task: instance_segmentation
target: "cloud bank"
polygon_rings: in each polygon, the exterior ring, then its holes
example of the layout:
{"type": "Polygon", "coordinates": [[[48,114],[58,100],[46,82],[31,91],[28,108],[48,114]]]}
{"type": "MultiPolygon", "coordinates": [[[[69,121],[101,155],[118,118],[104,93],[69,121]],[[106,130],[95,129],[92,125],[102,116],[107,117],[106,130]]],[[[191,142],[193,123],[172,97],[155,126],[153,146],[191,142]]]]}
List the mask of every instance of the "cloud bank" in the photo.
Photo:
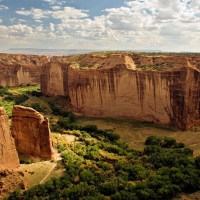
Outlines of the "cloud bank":
{"type": "MultiPolygon", "coordinates": [[[[0,19],[0,29],[2,30],[0,34],[0,41],[12,40],[15,45],[48,48],[77,48],[110,49],[128,49],[132,50],[141,49],[160,49],[168,51],[200,51],[199,43],[200,41],[200,0],[141,0],[127,1],[120,7],[115,8],[113,7],[102,10],[101,15],[90,17],[90,10],[67,6],[64,6],[65,1],[49,0],[44,0],[44,3],[50,5],[43,8],[32,7],[29,9],[22,8],[14,11],[20,20],[15,20],[13,25],[4,25],[2,19],[0,19]],[[29,20],[22,21],[23,16],[29,20]]],[[[10,8],[0,4],[0,10],[5,10],[10,8]]]]}

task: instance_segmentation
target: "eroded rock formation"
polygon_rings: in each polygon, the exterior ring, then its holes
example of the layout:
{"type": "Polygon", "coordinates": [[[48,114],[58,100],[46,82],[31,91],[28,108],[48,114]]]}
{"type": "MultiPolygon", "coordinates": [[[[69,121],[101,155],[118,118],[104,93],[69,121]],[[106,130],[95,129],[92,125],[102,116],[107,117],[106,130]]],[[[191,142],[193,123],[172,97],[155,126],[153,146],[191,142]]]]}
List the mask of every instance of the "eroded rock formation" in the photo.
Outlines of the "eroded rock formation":
{"type": "Polygon", "coordinates": [[[23,153],[26,154],[41,157],[39,158],[49,159],[53,158],[54,153],[53,152],[52,142],[51,139],[49,125],[48,119],[44,119],[44,117],[39,113],[33,109],[31,108],[20,106],[15,106],[13,107],[12,116],[12,134],[15,139],[16,148],[19,153],[23,153]]]}
{"type": "Polygon", "coordinates": [[[16,149],[14,140],[10,132],[8,117],[8,116],[5,111],[1,106],[0,108],[0,171],[7,170],[12,170],[16,169],[20,167],[18,156],[16,149]]]}
{"type": "Polygon", "coordinates": [[[0,86],[13,86],[26,85],[30,84],[31,85],[35,85],[40,84],[40,73],[42,64],[49,62],[49,61],[48,57],[44,56],[25,55],[13,54],[0,54],[0,86]]]}
{"type": "Polygon", "coordinates": [[[80,61],[76,63],[77,57],[70,57],[69,62],[62,63],[57,61],[45,64],[42,69],[41,74],[41,89],[43,94],[51,96],[60,95],[69,96],[71,100],[71,104],[74,111],[86,115],[94,116],[125,117],[162,124],[172,124],[184,130],[190,129],[192,126],[196,126],[200,124],[200,80],[199,76],[200,60],[198,56],[168,56],[164,55],[156,56],[141,56],[134,54],[114,54],[101,57],[95,57],[90,55],[90,59],[86,56],[80,56],[80,61]]]}

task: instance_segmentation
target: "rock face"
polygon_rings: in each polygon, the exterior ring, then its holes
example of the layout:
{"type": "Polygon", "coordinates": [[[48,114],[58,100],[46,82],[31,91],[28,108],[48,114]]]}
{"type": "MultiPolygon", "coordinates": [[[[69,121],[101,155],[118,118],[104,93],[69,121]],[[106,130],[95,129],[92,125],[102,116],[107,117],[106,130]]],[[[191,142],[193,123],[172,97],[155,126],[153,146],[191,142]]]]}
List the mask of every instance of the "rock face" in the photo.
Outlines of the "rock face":
{"type": "Polygon", "coordinates": [[[9,125],[8,117],[5,111],[1,106],[0,109],[0,171],[5,170],[12,170],[16,169],[20,167],[18,156],[16,149],[14,140],[12,136],[11,135],[9,125]]]}
{"type": "Polygon", "coordinates": [[[23,153],[26,154],[41,157],[39,158],[49,159],[53,158],[54,153],[53,152],[52,141],[51,141],[49,125],[48,119],[44,119],[44,118],[41,114],[34,110],[34,109],[21,106],[15,106],[13,107],[12,116],[12,134],[15,139],[16,148],[19,153],[23,153]]]}
{"type": "MultiPolygon", "coordinates": [[[[192,126],[196,126],[200,124],[200,76],[198,68],[200,68],[200,60],[198,57],[174,56],[151,56],[117,55],[109,55],[107,60],[103,56],[102,63],[111,63],[113,58],[114,66],[110,64],[106,67],[95,67],[91,69],[72,68],[73,62],[69,63],[52,62],[44,65],[41,72],[41,89],[43,94],[51,96],[61,95],[70,97],[73,110],[84,115],[106,117],[104,116],[115,117],[120,117],[131,118],[161,124],[172,124],[184,130],[190,129],[192,126]],[[124,58],[124,63],[117,64],[115,61],[120,58],[124,58]],[[155,71],[156,67],[160,70],[155,71]]],[[[93,58],[90,64],[95,63],[93,58]]],[[[89,65],[89,60],[87,60],[87,66],[89,65]]],[[[81,61],[83,64],[83,56],[81,61]]],[[[96,60],[101,59],[96,57],[96,60]]]]}
{"type": "Polygon", "coordinates": [[[0,54],[0,86],[11,86],[28,85],[26,84],[35,85],[40,84],[40,73],[42,64],[49,62],[49,61],[48,57],[44,56],[25,55],[13,54],[0,54]]]}

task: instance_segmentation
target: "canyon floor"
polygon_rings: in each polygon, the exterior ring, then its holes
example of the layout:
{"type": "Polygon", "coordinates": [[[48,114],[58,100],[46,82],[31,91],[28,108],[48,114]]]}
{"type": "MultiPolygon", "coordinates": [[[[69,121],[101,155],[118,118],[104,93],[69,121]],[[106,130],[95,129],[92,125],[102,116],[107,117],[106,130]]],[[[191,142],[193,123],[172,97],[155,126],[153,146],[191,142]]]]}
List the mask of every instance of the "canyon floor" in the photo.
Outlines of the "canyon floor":
{"type": "MultiPolygon", "coordinates": [[[[159,125],[152,123],[140,122],[135,120],[129,119],[98,118],[81,116],[77,116],[76,123],[82,125],[93,124],[97,125],[99,129],[113,129],[116,133],[120,135],[121,139],[135,149],[139,150],[144,148],[144,143],[147,137],[151,135],[155,135],[166,136],[171,137],[175,139],[179,142],[185,143],[186,145],[194,150],[194,155],[195,157],[200,155],[200,130],[197,126],[195,130],[192,130],[184,132],[178,129],[167,126],[159,125]]],[[[48,180],[52,177],[57,177],[62,175],[64,171],[60,162],[55,159],[51,161],[42,161],[38,162],[38,160],[33,158],[21,155],[20,159],[30,163],[28,164],[21,164],[21,167],[24,173],[24,177],[23,178],[26,182],[26,187],[28,188],[37,184],[42,183],[48,180]]],[[[54,102],[56,106],[57,106],[67,111],[68,106],[66,98],[60,97],[43,97],[45,96],[37,97],[30,95],[28,100],[23,103],[24,105],[39,104],[42,110],[42,114],[49,118],[50,123],[56,123],[60,117],[52,114],[51,105],[50,107],[49,102],[54,102]]],[[[199,192],[189,195],[183,195],[176,199],[183,199],[187,200],[191,199],[200,199],[200,193],[199,192]]],[[[57,158],[59,157],[57,154],[57,158]]]]}
{"type": "Polygon", "coordinates": [[[98,126],[98,128],[103,129],[112,129],[118,134],[119,134],[121,139],[135,149],[139,150],[144,148],[144,143],[147,137],[151,135],[167,136],[175,139],[179,142],[183,142],[184,143],[189,147],[194,150],[194,155],[195,157],[200,155],[200,132],[197,128],[196,132],[194,131],[188,131],[184,132],[178,129],[167,126],[159,125],[151,123],[139,122],[139,121],[123,119],[103,118],[82,117],[78,117],[77,122],[77,123],[81,125],[94,124],[98,126]]]}
{"type": "MultiPolygon", "coordinates": [[[[118,134],[119,134],[121,139],[126,142],[132,147],[138,150],[144,148],[144,143],[147,137],[151,135],[167,136],[175,139],[179,142],[183,142],[189,147],[194,150],[194,155],[195,157],[200,155],[200,128],[196,126],[194,130],[182,131],[174,127],[167,126],[154,124],[155,123],[142,122],[131,119],[101,118],[92,117],[78,116],[75,122],[80,125],[94,124],[100,129],[112,129],[118,134]]],[[[30,97],[24,104],[30,104],[39,103],[45,111],[44,115],[50,119],[50,123],[57,121],[59,117],[51,114],[51,109],[48,103],[51,102],[55,102],[55,105],[61,107],[59,108],[68,109],[68,105],[65,101],[65,98],[61,97],[47,97],[41,96],[43,97],[30,97]]]]}

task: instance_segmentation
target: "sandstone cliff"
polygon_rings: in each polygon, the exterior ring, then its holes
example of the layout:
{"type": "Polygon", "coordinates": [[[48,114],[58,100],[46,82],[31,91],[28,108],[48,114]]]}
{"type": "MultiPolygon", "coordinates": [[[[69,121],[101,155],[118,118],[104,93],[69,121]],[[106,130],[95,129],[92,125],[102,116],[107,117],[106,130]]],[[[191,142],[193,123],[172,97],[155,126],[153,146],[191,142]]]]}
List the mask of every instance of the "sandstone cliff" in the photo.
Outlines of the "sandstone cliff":
{"type": "Polygon", "coordinates": [[[11,86],[28,85],[26,84],[35,85],[40,84],[40,72],[42,64],[49,62],[49,58],[45,56],[24,55],[12,54],[0,54],[0,86],[11,86]]]}
{"type": "Polygon", "coordinates": [[[106,57],[91,58],[87,60],[87,56],[81,56],[80,62],[86,66],[98,63],[108,63],[103,67],[90,67],[79,66],[79,68],[75,67],[71,57],[69,63],[52,62],[44,65],[41,72],[41,89],[43,94],[51,96],[60,95],[69,96],[71,100],[71,104],[74,111],[86,115],[94,116],[125,117],[162,124],[172,124],[184,130],[200,124],[200,109],[199,98],[200,90],[199,69],[199,61],[197,56],[195,62],[191,57],[181,56],[137,56],[129,54],[121,55],[109,55],[106,57]],[[117,59],[122,61],[116,63],[117,59]]]}
{"type": "Polygon", "coordinates": [[[52,141],[51,141],[49,125],[48,119],[44,119],[44,118],[41,114],[34,110],[34,109],[21,106],[15,106],[13,107],[12,116],[12,134],[15,139],[15,142],[17,150],[20,153],[36,156],[46,159],[50,159],[53,158],[53,152],[52,141]]]}
{"type": "Polygon", "coordinates": [[[16,149],[14,140],[12,136],[11,135],[9,125],[8,117],[5,111],[1,106],[0,109],[0,171],[5,170],[12,170],[16,169],[20,167],[18,156],[16,149]]]}

